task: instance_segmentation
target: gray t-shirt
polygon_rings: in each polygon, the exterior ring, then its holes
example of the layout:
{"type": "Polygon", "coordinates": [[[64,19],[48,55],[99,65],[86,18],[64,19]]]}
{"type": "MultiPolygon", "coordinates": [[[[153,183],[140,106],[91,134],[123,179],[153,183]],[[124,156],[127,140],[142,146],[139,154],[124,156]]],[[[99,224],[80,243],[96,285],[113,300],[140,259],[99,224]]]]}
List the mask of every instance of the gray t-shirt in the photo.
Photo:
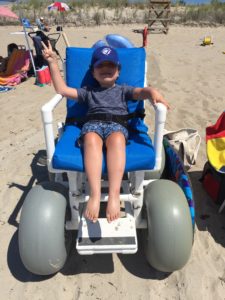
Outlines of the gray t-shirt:
{"type": "Polygon", "coordinates": [[[78,95],[78,102],[82,103],[86,103],[88,107],[88,114],[103,113],[110,113],[116,115],[122,115],[127,114],[127,100],[133,100],[133,93],[134,87],[125,85],[115,85],[114,87],[108,88],[99,87],[95,88],[91,88],[85,87],[77,89],[78,95]]]}

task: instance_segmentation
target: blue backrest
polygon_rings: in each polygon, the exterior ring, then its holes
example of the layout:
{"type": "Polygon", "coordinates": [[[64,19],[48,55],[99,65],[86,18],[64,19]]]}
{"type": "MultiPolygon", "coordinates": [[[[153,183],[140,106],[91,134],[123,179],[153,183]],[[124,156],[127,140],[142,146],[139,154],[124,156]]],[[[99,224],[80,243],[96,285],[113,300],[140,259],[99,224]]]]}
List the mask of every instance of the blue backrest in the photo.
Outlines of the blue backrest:
{"type": "MultiPolygon", "coordinates": [[[[89,69],[89,67],[91,60],[92,54],[94,50],[93,48],[80,48],[68,47],[66,50],[66,79],[68,86],[78,88],[87,85],[91,86],[96,84],[96,83],[89,69]]],[[[117,50],[120,62],[122,66],[119,77],[117,81],[118,84],[124,84],[131,85],[137,87],[143,87],[145,79],[145,62],[146,54],[144,48],[118,48],[117,50]]],[[[67,102],[67,117],[80,117],[86,114],[87,109],[85,105],[78,104],[78,103],[72,100],[68,99],[67,102]]],[[[142,110],[144,106],[143,101],[128,101],[128,111],[131,112],[139,110],[142,110]]]]}

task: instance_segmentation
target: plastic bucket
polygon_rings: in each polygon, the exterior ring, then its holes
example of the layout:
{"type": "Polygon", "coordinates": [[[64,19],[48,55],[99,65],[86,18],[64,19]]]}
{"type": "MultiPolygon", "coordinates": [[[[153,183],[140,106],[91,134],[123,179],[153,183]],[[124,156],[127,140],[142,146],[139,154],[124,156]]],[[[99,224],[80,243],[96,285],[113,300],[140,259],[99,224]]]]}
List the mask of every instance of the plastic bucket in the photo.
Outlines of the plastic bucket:
{"type": "Polygon", "coordinates": [[[46,84],[51,83],[51,77],[49,67],[47,67],[44,69],[45,77],[46,84]]]}
{"type": "Polygon", "coordinates": [[[49,84],[51,81],[51,77],[50,73],[49,68],[48,66],[44,66],[44,67],[38,70],[37,71],[37,79],[39,84],[49,84]]]}
{"type": "Polygon", "coordinates": [[[45,74],[44,69],[41,69],[37,70],[37,75],[38,83],[43,84],[45,84],[45,74]]]}
{"type": "Polygon", "coordinates": [[[204,37],[203,41],[203,45],[211,45],[212,43],[211,37],[209,36],[205,36],[207,37],[204,37]]]}

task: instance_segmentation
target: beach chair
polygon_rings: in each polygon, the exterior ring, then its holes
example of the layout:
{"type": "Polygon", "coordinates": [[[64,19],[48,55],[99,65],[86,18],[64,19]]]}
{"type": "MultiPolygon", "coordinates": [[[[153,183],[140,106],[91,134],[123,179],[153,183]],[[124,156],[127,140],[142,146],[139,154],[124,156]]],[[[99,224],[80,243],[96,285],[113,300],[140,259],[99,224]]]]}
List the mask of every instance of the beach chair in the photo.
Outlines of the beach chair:
{"type": "Polygon", "coordinates": [[[33,31],[28,33],[28,36],[32,39],[34,47],[36,52],[35,63],[36,67],[39,68],[43,67],[44,65],[48,65],[47,61],[45,60],[44,59],[42,53],[42,46],[41,42],[43,42],[47,44],[48,41],[50,41],[52,48],[59,57],[63,64],[63,60],[59,52],[56,48],[56,45],[61,35],[61,32],[51,33],[47,35],[42,31],[40,30],[36,31],[33,31]]]}
{"type": "Polygon", "coordinates": [[[30,55],[28,50],[22,49],[14,49],[8,60],[6,69],[4,72],[0,72],[0,85],[9,85],[11,86],[19,84],[21,81],[27,78],[29,69],[30,69],[30,55]]]}
{"type": "MultiPolygon", "coordinates": [[[[129,111],[134,116],[129,122],[129,138],[126,149],[126,166],[121,188],[120,200],[122,205],[121,218],[109,224],[102,213],[96,223],[92,223],[83,216],[85,205],[89,197],[88,183],[84,172],[83,153],[77,142],[81,128],[73,120],[86,114],[87,107],[67,98],[67,115],[65,123],[58,126],[58,137],[56,143],[53,128],[53,111],[64,97],[58,94],[42,107],[42,115],[47,152],[47,164],[50,180],[32,188],[26,198],[22,209],[19,227],[19,250],[22,261],[26,268],[33,273],[43,275],[53,274],[60,270],[66,262],[69,244],[68,233],[71,232],[76,240],[76,248],[79,254],[92,254],[113,253],[132,254],[137,252],[137,229],[141,229],[143,233],[146,256],[149,263],[156,269],[166,272],[172,272],[183,267],[189,259],[193,242],[194,224],[194,216],[193,197],[188,177],[179,158],[170,145],[165,141],[163,147],[163,130],[166,118],[166,107],[160,103],[155,106],[155,134],[153,143],[147,132],[148,128],[139,114],[143,117],[144,101],[129,101],[128,105],[129,111]]],[[[66,51],[66,79],[69,86],[76,87],[94,83],[89,67],[93,49],[68,47],[66,51]]],[[[117,49],[122,66],[118,82],[140,87],[145,84],[146,65],[145,60],[146,56],[144,48],[117,49]]],[[[108,186],[106,160],[103,154],[101,207],[107,200],[107,192],[108,186]]]]}
{"type": "Polygon", "coordinates": [[[31,25],[31,24],[28,18],[22,18],[21,21],[22,24],[25,29],[28,29],[33,31],[38,27],[31,25]]]}

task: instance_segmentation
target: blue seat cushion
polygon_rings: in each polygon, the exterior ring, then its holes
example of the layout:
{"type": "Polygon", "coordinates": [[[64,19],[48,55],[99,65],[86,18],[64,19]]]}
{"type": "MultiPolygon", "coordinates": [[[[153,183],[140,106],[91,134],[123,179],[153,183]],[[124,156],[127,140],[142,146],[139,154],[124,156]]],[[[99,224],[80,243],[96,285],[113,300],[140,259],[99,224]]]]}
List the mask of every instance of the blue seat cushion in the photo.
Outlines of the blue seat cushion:
{"type": "MultiPolygon", "coordinates": [[[[77,171],[84,172],[85,170],[84,166],[83,151],[82,147],[77,144],[77,140],[80,134],[80,129],[74,125],[70,125],[65,127],[65,131],[60,139],[57,144],[53,158],[53,167],[56,169],[72,171],[77,171]]],[[[129,139],[126,148],[126,161],[125,172],[140,170],[146,170],[153,169],[155,164],[155,155],[151,140],[148,135],[144,132],[130,132],[129,139]]],[[[103,156],[102,172],[105,173],[107,172],[106,163],[106,157],[105,152],[103,156]]]]}

